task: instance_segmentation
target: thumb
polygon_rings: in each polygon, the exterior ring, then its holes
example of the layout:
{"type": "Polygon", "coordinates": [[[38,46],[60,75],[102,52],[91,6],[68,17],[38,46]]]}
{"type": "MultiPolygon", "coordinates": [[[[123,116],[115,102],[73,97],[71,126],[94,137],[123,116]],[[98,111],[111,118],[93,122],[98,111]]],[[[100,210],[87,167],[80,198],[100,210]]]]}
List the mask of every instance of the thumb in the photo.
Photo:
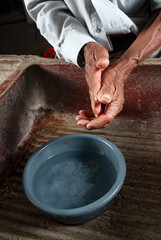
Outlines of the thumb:
{"type": "Polygon", "coordinates": [[[109,64],[109,59],[107,58],[100,58],[102,59],[98,59],[96,62],[96,68],[101,69],[99,70],[103,70],[106,69],[109,64]]]}
{"type": "Polygon", "coordinates": [[[109,54],[107,50],[108,49],[106,49],[103,47],[97,44],[95,47],[95,52],[94,50],[93,54],[95,61],[95,65],[98,69],[103,70],[109,65],[109,54]]]}
{"type": "Polygon", "coordinates": [[[113,97],[113,93],[112,89],[106,86],[103,86],[99,92],[98,91],[97,97],[98,101],[104,104],[108,104],[112,101],[113,97]]]}

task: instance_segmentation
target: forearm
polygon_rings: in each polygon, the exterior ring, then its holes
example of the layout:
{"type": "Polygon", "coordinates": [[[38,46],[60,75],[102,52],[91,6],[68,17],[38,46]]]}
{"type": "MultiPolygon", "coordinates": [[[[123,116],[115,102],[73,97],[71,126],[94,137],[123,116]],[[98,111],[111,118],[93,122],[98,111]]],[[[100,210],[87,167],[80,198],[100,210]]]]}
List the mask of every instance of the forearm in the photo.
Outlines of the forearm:
{"type": "Polygon", "coordinates": [[[154,13],[142,30],[135,41],[134,42],[122,56],[119,60],[115,63],[120,72],[127,76],[132,72],[134,68],[140,64],[143,61],[151,54],[161,46],[161,9],[154,13]]]}

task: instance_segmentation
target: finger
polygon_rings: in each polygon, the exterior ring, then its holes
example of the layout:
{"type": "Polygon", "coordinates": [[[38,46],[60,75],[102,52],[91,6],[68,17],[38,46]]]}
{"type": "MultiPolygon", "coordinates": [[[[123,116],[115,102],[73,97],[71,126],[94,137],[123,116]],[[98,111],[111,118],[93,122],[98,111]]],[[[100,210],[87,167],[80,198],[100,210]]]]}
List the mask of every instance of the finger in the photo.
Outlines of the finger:
{"type": "MultiPolygon", "coordinates": [[[[94,116],[93,112],[91,112],[84,110],[80,110],[79,113],[80,114],[76,116],[76,120],[78,121],[82,119],[86,119],[91,120],[95,118],[95,117],[99,117],[95,115],[94,116]]],[[[104,104],[101,104],[101,108],[100,115],[104,112],[105,106],[104,104]]]]}
{"type": "Polygon", "coordinates": [[[77,121],[84,120],[92,120],[93,118],[82,115],[78,115],[77,117],[76,115],[76,119],[77,121]]]}
{"type": "Polygon", "coordinates": [[[93,120],[89,122],[86,126],[87,129],[102,128],[106,127],[108,124],[112,122],[118,113],[122,110],[122,106],[123,104],[119,101],[114,101],[112,102],[108,105],[107,105],[105,110],[103,114],[98,118],[93,120]]]}
{"type": "Polygon", "coordinates": [[[99,69],[95,67],[97,66],[92,66],[92,67],[88,65],[86,65],[85,70],[85,77],[89,87],[89,90],[92,91],[94,96],[96,96],[96,95],[100,89],[101,87],[101,79],[102,71],[99,69]]]}
{"type": "Polygon", "coordinates": [[[95,69],[92,73],[92,69],[90,69],[88,70],[86,66],[86,79],[89,87],[89,91],[91,106],[93,113],[97,116],[99,115],[101,108],[100,104],[97,98],[97,94],[101,87],[101,70],[97,70],[95,69]]]}
{"type": "Polygon", "coordinates": [[[84,110],[80,110],[79,113],[81,115],[83,115],[87,117],[94,117],[94,114],[91,112],[84,110]]]}
{"type": "MultiPolygon", "coordinates": [[[[97,94],[101,87],[102,83],[102,71],[106,69],[109,64],[109,60],[108,58],[100,59],[98,58],[95,63],[95,69],[93,75],[93,79],[91,87],[91,89],[94,95],[95,98],[97,94]]],[[[96,59],[97,59],[98,56],[96,56],[96,59]]]]}
{"type": "Polygon", "coordinates": [[[101,103],[99,102],[95,102],[94,105],[93,112],[96,118],[99,116],[100,116],[100,115],[102,111],[101,103]]]}
{"type": "Polygon", "coordinates": [[[87,125],[90,121],[88,120],[83,120],[83,119],[77,122],[78,127],[79,126],[86,127],[87,125]]]}
{"type": "Polygon", "coordinates": [[[94,116],[93,112],[89,112],[85,110],[80,110],[79,113],[80,114],[76,116],[76,120],[78,121],[82,120],[86,120],[90,121],[96,117],[94,116]]]}
{"type": "Polygon", "coordinates": [[[104,114],[102,115],[98,118],[94,118],[96,119],[90,121],[86,126],[87,129],[89,130],[94,129],[103,128],[109,123],[107,118],[104,114]]]}
{"type": "Polygon", "coordinates": [[[98,93],[97,95],[98,101],[104,104],[109,104],[112,100],[114,96],[116,90],[115,85],[109,82],[105,83],[103,83],[103,85],[101,89],[98,93]]]}
{"type": "Polygon", "coordinates": [[[96,118],[97,117],[100,115],[101,109],[101,104],[96,97],[95,95],[94,97],[94,93],[91,91],[89,91],[91,103],[91,107],[93,112],[96,118]]]}
{"type": "Polygon", "coordinates": [[[94,113],[97,118],[100,114],[101,110],[101,105],[97,98],[97,94],[99,91],[101,87],[102,83],[102,71],[107,68],[107,67],[109,64],[109,55],[107,50],[103,47],[97,44],[93,43],[90,45],[90,49],[93,49],[89,51],[90,53],[90,61],[88,61],[89,59],[87,58],[86,66],[85,67],[86,75],[86,79],[89,86],[90,96],[92,110],[94,113]]]}
{"type": "Polygon", "coordinates": [[[107,68],[107,67],[109,64],[109,54],[107,50],[103,47],[97,44],[94,44],[94,48],[92,49],[91,54],[92,59],[90,59],[90,62],[86,64],[86,68],[85,66],[86,72],[86,77],[87,81],[89,84],[89,86],[94,94],[95,97],[96,95],[99,90],[101,86],[101,79],[102,71],[107,68]]]}

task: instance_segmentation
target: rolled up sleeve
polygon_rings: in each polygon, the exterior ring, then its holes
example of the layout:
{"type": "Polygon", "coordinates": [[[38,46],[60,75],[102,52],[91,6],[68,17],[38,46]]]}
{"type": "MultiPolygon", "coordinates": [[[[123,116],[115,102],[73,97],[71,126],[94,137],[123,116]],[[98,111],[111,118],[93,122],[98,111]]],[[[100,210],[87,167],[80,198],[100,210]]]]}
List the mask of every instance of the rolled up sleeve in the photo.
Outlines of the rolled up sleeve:
{"type": "Polygon", "coordinates": [[[77,61],[78,55],[82,47],[88,42],[95,41],[89,34],[87,30],[72,14],[66,5],[63,0],[55,1],[51,1],[29,0],[24,0],[27,10],[32,19],[35,21],[40,32],[44,37],[54,48],[59,58],[64,58],[68,62],[78,65],[77,61]]]}
{"type": "Polygon", "coordinates": [[[65,39],[63,45],[62,43],[62,48],[63,56],[66,61],[71,62],[77,65],[77,62],[78,54],[83,46],[87,43],[90,42],[95,42],[95,40],[88,35],[84,30],[85,29],[79,28],[75,29],[73,28],[68,34],[65,39]]]}

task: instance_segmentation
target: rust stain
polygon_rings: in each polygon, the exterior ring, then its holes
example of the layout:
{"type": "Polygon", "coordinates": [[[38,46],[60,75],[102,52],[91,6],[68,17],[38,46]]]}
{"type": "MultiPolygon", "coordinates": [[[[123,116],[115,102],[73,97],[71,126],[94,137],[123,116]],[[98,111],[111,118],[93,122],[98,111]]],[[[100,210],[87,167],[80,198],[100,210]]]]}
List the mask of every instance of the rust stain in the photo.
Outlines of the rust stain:
{"type": "Polygon", "coordinates": [[[8,80],[15,80],[15,79],[19,74],[21,71],[20,70],[16,70],[13,74],[8,77],[8,80]]]}
{"type": "Polygon", "coordinates": [[[65,126],[65,121],[60,119],[56,119],[52,113],[51,114],[47,114],[47,115],[43,117],[42,121],[38,124],[36,128],[38,129],[36,130],[41,129],[45,126],[49,129],[54,127],[55,126],[65,126]]]}
{"type": "Polygon", "coordinates": [[[9,80],[5,81],[0,85],[0,97],[1,99],[1,94],[5,92],[10,84],[11,84],[11,81],[7,81],[9,80]]]}

